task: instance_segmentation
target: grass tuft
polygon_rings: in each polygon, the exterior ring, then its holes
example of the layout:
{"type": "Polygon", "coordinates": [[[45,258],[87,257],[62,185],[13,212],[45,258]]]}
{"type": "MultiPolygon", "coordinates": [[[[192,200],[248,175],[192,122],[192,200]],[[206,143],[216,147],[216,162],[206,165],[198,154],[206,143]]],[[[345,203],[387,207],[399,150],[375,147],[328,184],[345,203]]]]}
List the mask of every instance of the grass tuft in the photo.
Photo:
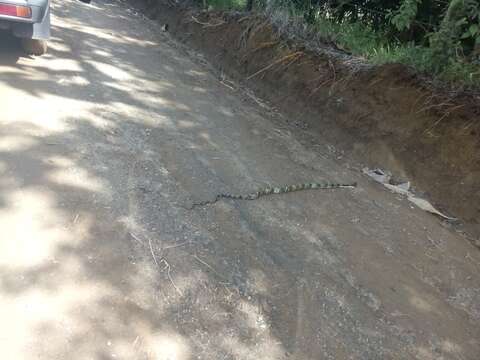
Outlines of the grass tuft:
{"type": "Polygon", "coordinates": [[[447,63],[439,63],[435,53],[430,48],[411,44],[403,44],[399,42],[386,41],[387,36],[379,31],[375,31],[361,23],[336,23],[326,18],[318,17],[312,26],[313,31],[319,34],[321,38],[335,43],[341,48],[349,51],[353,54],[364,58],[374,64],[400,63],[412,67],[418,72],[431,75],[438,79],[452,84],[475,88],[480,88],[480,65],[464,61],[460,58],[451,60],[447,63]]]}
{"type": "Polygon", "coordinates": [[[225,11],[232,10],[241,10],[245,9],[247,1],[248,0],[208,0],[208,6],[215,10],[221,10],[225,11]]]}

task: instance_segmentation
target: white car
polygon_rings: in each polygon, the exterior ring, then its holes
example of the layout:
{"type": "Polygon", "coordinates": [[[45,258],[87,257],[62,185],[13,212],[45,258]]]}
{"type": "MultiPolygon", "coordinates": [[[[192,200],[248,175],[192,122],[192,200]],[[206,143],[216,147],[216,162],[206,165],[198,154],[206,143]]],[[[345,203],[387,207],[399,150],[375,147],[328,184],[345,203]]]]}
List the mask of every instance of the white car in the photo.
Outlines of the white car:
{"type": "Polygon", "coordinates": [[[23,47],[27,53],[35,55],[42,55],[46,53],[47,49],[47,41],[50,36],[50,0],[0,0],[0,29],[10,30],[14,36],[21,38],[23,47]]]}

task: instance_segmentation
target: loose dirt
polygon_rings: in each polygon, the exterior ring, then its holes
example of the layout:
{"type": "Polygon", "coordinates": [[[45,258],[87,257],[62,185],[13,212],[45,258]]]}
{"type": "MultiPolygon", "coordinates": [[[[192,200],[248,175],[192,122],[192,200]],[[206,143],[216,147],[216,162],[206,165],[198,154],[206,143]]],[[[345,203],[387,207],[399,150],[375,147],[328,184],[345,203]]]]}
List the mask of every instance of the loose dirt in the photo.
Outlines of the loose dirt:
{"type": "Polygon", "coordinates": [[[379,66],[357,66],[358,60],[328,47],[315,51],[307,50],[302,43],[284,39],[268,20],[261,16],[245,14],[226,14],[219,12],[202,12],[163,5],[155,7],[158,2],[153,1],[148,10],[143,9],[150,17],[169,24],[171,33],[177,38],[202,52],[211,63],[231,79],[245,84],[272,106],[286,115],[291,123],[299,124],[320,138],[327,139],[348,158],[372,167],[378,167],[392,171],[399,179],[412,181],[416,191],[432,200],[437,206],[463,220],[470,234],[476,237],[480,236],[480,97],[472,94],[453,95],[439,89],[434,89],[409,69],[399,64],[379,66]]]}

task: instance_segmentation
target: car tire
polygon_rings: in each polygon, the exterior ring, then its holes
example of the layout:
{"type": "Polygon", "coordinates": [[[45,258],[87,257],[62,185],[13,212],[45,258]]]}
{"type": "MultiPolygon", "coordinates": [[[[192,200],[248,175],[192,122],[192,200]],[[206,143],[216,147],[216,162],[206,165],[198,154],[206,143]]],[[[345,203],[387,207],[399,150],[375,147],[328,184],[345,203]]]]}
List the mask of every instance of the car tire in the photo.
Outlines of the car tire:
{"type": "Polygon", "coordinates": [[[22,47],[27,54],[32,55],[38,55],[36,56],[44,55],[47,51],[47,41],[45,40],[29,39],[22,39],[22,47]]]}

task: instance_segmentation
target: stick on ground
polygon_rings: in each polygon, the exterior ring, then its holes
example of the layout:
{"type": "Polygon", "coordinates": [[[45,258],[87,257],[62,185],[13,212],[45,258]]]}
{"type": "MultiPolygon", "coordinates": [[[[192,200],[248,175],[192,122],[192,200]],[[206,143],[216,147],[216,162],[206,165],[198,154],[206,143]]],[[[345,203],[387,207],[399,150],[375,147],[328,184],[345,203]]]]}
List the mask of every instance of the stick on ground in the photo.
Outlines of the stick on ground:
{"type": "Polygon", "coordinates": [[[246,78],[246,80],[249,80],[254,77],[257,76],[262,73],[274,66],[284,61],[292,58],[293,57],[299,56],[303,54],[304,53],[300,51],[288,55],[276,60],[272,63],[263,68],[251,75],[246,78]]]}

